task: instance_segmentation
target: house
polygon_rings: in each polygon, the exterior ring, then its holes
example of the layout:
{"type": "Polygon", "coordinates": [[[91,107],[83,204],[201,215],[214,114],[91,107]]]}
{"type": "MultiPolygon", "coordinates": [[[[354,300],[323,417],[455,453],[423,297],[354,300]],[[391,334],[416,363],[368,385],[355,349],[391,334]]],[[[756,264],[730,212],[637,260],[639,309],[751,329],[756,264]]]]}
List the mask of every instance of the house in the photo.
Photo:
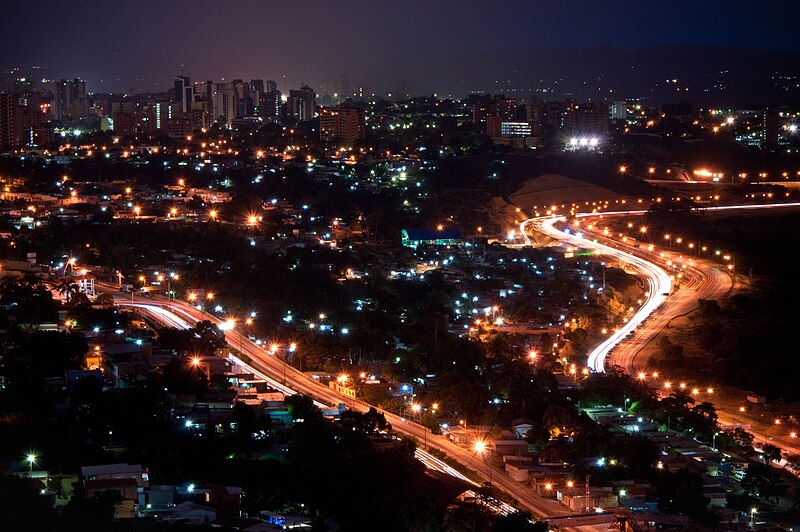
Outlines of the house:
{"type": "Polygon", "coordinates": [[[149,485],[149,474],[147,469],[138,464],[132,465],[123,463],[92,466],[82,466],[81,471],[87,496],[92,497],[101,495],[107,491],[117,491],[123,499],[115,508],[115,518],[121,519],[138,517],[145,502],[144,491],[149,485]]]}
{"type": "Polygon", "coordinates": [[[98,497],[108,491],[118,492],[121,497],[122,501],[116,505],[113,516],[117,519],[135,518],[139,516],[140,498],[143,498],[143,491],[139,491],[136,479],[126,478],[118,479],[86,480],[84,482],[87,498],[98,497]]]}
{"type": "Polygon", "coordinates": [[[520,439],[526,438],[528,433],[534,426],[530,423],[518,423],[513,426],[513,430],[516,437],[520,439]]]}
{"type": "Polygon", "coordinates": [[[125,463],[119,463],[117,464],[111,464],[92,466],[82,466],[81,471],[84,480],[107,480],[130,479],[135,480],[138,487],[146,488],[149,484],[149,474],[147,468],[137,464],[133,465],[125,463]]]}
{"type": "Polygon", "coordinates": [[[618,497],[611,492],[603,488],[596,488],[590,487],[587,499],[586,488],[582,486],[576,486],[574,487],[569,487],[557,493],[557,499],[565,506],[574,511],[585,511],[588,507],[590,512],[594,510],[614,507],[618,507],[618,497]]]}
{"type": "Polygon", "coordinates": [[[401,242],[404,247],[416,248],[420,246],[458,246],[462,244],[462,239],[460,230],[453,228],[435,229],[405,229],[401,230],[401,242]]]}
{"type": "Polygon", "coordinates": [[[174,506],[164,514],[163,520],[167,522],[181,522],[185,525],[199,525],[212,522],[216,520],[217,512],[212,506],[201,505],[191,501],[186,501],[174,506]]]}
{"type": "Polygon", "coordinates": [[[727,491],[720,486],[712,486],[703,486],[703,496],[709,498],[709,502],[708,506],[711,508],[725,508],[727,505],[727,491]]]}

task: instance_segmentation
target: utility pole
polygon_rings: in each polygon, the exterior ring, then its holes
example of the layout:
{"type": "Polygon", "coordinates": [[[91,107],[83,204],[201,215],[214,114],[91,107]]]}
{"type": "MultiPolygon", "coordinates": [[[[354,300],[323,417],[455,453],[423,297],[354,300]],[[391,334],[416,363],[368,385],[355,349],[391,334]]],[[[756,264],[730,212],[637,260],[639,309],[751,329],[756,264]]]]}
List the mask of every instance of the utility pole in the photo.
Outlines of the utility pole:
{"type": "Polygon", "coordinates": [[[590,475],[587,474],[586,477],[585,495],[586,501],[586,513],[588,514],[590,511],[590,475]]]}
{"type": "Polygon", "coordinates": [[[606,284],[606,263],[604,262],[600,264],[602,264],[602,269],[603,277],[602,284],[603,292],[605,292],[606,284]]]}

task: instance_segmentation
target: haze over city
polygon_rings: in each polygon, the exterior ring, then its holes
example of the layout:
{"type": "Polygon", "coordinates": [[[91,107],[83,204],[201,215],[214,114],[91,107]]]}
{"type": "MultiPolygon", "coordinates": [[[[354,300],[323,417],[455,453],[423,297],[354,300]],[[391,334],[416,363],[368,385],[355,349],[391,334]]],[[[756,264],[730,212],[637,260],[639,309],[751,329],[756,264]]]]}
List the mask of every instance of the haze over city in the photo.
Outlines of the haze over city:
{"type": "Polygon", "coordinates": [[[797,355],[800,224],[800,49],[795,2],[447,1],[59,2],[5,5],[0,24],[0,457],[0,530],[43,532],[252,532],[298,529],[338,532],[625,532],[800,530],[800,359],[797,355]]]}
{"type": "MultiPolygon", "coordinates": [[[[463,96],[472,91],[495,91],[495,83],[513,79],[512,88],[547,87],[555,76],[575,79],[565,90],[580,91],[582,80],[589,80],[623,60],[615,49],[625,52],[661,46],[738,48],[793,53],[800,51],[793,26],[794,4],[790,1],[765,2],[723,1],[696,2],[681,0],[660,6],[642,2],[506,1],[495,3],[403,1],[375,2],[360,1],[333,2],[312,0],[301,7],[293,3],[261,0],[223,4],[206,0],[166,2],[78,1],[65,8],[64,3],[47,0],[37,3],[37,16],[31,16],[29,5],[12,1],[0,25],[0,44],[4,50],[2,67],[43,66],[48,79],[77,76],[86,79],[94,92],[149,92],[167,89],[173,73],[214,80],[241,77],[278,79],[281,88],[344,79],[385,92],[410,83],[418,94],[437,93],[463,96]],[[575,52],[559,62],[559,50],[588,50],[592,53],[593,64],[574,64],[575,52]],[[548,60],[558,62],[559,72],[547,67],[548,60]],[[548,78],[539,83],[542,65],[548,78]],[[35,39],[21,39],[17,36],[35,34],[35,39]]],[[[625,80],[615,81],[618,89],[627,89],[625,80]]]]}

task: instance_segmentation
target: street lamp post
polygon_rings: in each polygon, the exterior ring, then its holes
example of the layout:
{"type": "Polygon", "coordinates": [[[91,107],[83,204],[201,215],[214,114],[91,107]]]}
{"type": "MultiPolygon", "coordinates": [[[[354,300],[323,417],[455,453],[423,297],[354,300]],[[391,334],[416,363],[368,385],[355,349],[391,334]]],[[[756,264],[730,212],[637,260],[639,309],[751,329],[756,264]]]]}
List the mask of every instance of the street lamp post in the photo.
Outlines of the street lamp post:
{"type": "MultiPolygon", "coordinates": [[[[474,448],[476,453],[480,455],[482,460],[486,463],[485,458],[488,449],[485,441],[480,440],[475,442],[474,448]]],[[[489,468],[489,485],[491,486],[493,482],[493,468],[490,462],[486,464],[489,468]]]]}
{"type": "Polygon", "coordinates": [[[34,453],[30,453],[26,456],[25,460],[28,464],[29,470],[29,477],[32,476],[32,468],[35,463],[36,463],[37,457],[34,453]]]}
{"type": "MultiPolygon", "coordinates": [[[[346,387],[346,382],[350,379],[349,375],[343,373],[336,378],[341,387],[346,387]]],[[[351,409],[354,409],[355,395],[355,387],[353,386],[352,390],[352,394],[348,393],[344,394],[351,398],[351,409]]]]}
{"type": "Polygon", "coordinates": [[[417,414],[417,420],[418,424],[422,426],[424,437],[424,446],[427,450],[427,429],[421,421],[423,413],[423,409],[420,404],[416,403],[411,406],[412,411],[417,414]]]}

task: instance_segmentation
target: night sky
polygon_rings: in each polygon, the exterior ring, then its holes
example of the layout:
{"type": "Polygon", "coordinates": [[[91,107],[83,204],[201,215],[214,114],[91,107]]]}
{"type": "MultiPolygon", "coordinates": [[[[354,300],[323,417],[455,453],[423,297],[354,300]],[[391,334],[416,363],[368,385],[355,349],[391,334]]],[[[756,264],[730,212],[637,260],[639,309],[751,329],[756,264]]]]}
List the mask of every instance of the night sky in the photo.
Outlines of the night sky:
{"type": "Polygon", "coordinates": [[[292,1],[252,0],[196,0],[82,1],[44,0],[34,3],[12,0],[5,3],[0,25],[1,67],[45,65],[47,78],[76,77],[86,78],[89,91],[164,90],[175,73],[189,74],[193,80],[249,78],[277,79],[282,87],[294,87],[303,82],[313,85],[345,76],[351,86],[364,83],[376,90],[387,90],[405,83],[413,83],[418,92],[449,91],[470,84],[472,74],[492,72],[493,59],[507,53],[571,48],[612,47],[632,49],[663,45],[703,45],[799,52],[800,44],[795,24],[799,10],[796,0],[728,1],[706,0],[648,2],[644,1],[555,1],[511,0],[498,2],[415,0],[292,1]],[[472,64],[463,61],[474,56],[472,64]]]}

